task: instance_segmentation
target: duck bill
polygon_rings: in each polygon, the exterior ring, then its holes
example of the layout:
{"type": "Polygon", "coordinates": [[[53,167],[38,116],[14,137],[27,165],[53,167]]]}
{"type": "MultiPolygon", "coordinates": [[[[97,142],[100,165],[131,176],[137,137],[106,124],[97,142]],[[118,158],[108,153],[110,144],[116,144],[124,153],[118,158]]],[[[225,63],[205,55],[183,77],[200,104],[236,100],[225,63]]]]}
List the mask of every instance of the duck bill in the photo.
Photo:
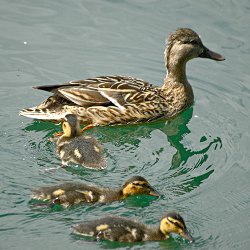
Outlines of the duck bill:
{"type": "Polygon", "coordinates": [[[180,235],[185,239],[189,241],[190,242],[194,242],[194,239],[187,230],[188,229],[184,229],[180,235]]]}
{"type": "Polygon", "coordinates": [[[152,196],[159,197],[160,195],[156,190],[151,187],[150,190],[149,195],[152,196]]]}
{"type": "Polygon", "coordinates": [[[204,47],[204,51],[199,55],[199,57],[204,58],[213,59],[211,60],[222,61],[226,59],[221,55],[220,54],[210,50],[208,48],[204,47]]]}

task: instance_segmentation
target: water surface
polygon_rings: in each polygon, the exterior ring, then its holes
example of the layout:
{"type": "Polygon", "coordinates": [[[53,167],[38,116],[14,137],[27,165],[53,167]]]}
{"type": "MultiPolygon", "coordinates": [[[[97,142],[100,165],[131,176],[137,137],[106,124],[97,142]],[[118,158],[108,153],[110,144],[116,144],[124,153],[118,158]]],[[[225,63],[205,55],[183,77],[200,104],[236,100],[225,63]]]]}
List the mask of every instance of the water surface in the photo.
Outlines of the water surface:
{"type": "Polygon", "coordinates": [[[0,249],[107,249],[112,248],[161,249],[248,249],[250,244],[249,236],[250,198],[249,150],[250,144],[249,131],[250,81],[249,70],[250,50],[249,11],[250,5],[249,1],[191,1],[135,0],[113,1],[109,0],[34,1],[0,0],[0,54],[0,107],[1,125],[0,164],[1,172],[0,217],[1,223],[0,249]],[[227,61],[217,62],[198,58],[187,64],[187,73],[195,94],[195,105],[168,123],[164,121],[132,126],[94,128],[90,133],[101,141],[105,148],[108,162],[108,169],[99,172],[73,167],[50,173],[43,170],[59,165],[60,161],[55,154],[55,145],[47,140],[53,133],[59,130],[59,126],[46,122],[41,122],[17,116],[21,108],[34,106],[48,97],[48,93],[31,89],[35,85],[62,83],[71,80],[110,74],[130,75],[144,79],[160,86],[165,75],[163,56],[166,36],[178,27],[190,27],[200,34],[205,45],[225,56],[227,61]],[[135,197],[121,203],[117,202],[103,206],[82,206],[64,210],[34,209],[30,206],[30,190],[34,187],[53,184],[65,180],[84,181],[90,184],[94,179],[96,184],[118,187],[126,179],[133,175],[141,175],[147,178],[154,187],[162,193],[162,197],[157,200],[146,197],[135,197]],[[190,244],[176,236],[165,242],[152,242],[134,245],[105,242],[96,242],[72,235],[70,226],[82,220],[90,220],[109,213],[137,218],[149,224],[157,224],[162,215],[169,210],[180,211],[197,242],[190,244]]]}

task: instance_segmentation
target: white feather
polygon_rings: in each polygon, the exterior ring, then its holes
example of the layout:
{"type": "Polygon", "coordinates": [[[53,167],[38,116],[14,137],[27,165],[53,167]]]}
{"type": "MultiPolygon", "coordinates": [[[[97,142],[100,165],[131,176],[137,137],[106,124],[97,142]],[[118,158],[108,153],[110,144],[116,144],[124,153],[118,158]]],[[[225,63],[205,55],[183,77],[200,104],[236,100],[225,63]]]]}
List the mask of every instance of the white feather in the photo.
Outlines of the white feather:
{"type": "Polygon", "coordinates": [[[125,109],[125,107],[124,107],[120,104],[118,102],[115,98],[113,98],[108,95],[103,91],[99,91],[101,92],[99,93],[110,101],[121,110],[124,111],[125,109]]]}

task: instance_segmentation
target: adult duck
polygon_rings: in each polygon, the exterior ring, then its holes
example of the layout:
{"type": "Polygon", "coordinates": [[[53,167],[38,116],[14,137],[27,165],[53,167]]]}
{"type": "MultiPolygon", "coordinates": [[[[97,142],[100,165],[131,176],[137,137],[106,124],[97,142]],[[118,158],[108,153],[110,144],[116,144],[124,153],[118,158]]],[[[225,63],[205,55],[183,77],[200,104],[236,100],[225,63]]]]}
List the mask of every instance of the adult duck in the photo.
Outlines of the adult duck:
{"type": "Polygon", "coordinates": [[[75,114],[79,117],[81,124],[92,126],[102,125],[135,123],[149,121],[164,117],[169,118],[173,117],[192,105],[194,101],[193,90],[186,77],[186,63],[193,58],[207,58],[218,61],[226,60],[223,56],[206,48],[197,33],[188,28],[180,28],[169,35],[167,45],[164,53],[165,65],[168,72],[166,76],[162,87],[154,86],[143,80],[136,78],[125,76],[102,76],[83,80],[73,81],[59,85],[38,86],[33,88],[52,92],[53,95],[36,107],[21,110],[20,114],[27,117],[44,120],[61,121],[69,113],[75,114]]]}

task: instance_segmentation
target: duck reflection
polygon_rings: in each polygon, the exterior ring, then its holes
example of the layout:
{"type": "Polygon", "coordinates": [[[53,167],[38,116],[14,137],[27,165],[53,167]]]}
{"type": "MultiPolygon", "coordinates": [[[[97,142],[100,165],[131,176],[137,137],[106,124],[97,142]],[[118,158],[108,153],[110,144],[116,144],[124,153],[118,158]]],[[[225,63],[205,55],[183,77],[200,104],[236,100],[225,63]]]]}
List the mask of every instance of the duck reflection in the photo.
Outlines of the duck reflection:
{"type": "MultiPolygon", "coordinates": [[[[193,170],[198,168],[208,160],[208,153],[207,153],[212,146],[222,148],[222,143],[220,137],[208,139],[204,135],[200,140],[204,146],[198,150],[193,150],[188,147],[184,140],[191,132],[188,125],[193,115],[193,106],[173,119],[167,121],[165,120],[159,120],[151,123],[131,125],[115,126],[96,127],[84,133],[92,133],[100,140],[102,144],[107,145],[108,155],[112,156],[112,149],[110,152],[108,145],[110,143],[120,150],[120,152],[126,150],[128,147],[136,149],[140,148],[143,139],[149,139],[150,142],[153,132],[157,130],[165,134],[168,141],[171,146],[176,152],[172,155],[171,164],[168,171],[172,170],[169,177],[174,177],[184,175],[193,170]],[[191,165],[186,162],[194,156],[195,162],[191,165]]],[[[47,137],[49,137],[60,127],[51,123],[38,121],[34,121],[24,129],[27,131],[47,131],[47,137]]],[[[183,185],[183,189],[189,189],[186,184],[189,183],[191,187],[199,186],[214,170],[206,166],[206,170],[195,177],[190,178],[185,178],[185,185],[183,185]]],[[[163,157],[164,150],[159,149],[156,157],[163,157]]],[[[152,167],[156,167],[155,163],[151,163],[152,167]]],[[[148,145],[150,151],[152,145],[148,145]]],[[[154,158],[154,162],[158,162],[154,158]]],[[[152,144],[156,142],[152,142],[152,144]]]]}

